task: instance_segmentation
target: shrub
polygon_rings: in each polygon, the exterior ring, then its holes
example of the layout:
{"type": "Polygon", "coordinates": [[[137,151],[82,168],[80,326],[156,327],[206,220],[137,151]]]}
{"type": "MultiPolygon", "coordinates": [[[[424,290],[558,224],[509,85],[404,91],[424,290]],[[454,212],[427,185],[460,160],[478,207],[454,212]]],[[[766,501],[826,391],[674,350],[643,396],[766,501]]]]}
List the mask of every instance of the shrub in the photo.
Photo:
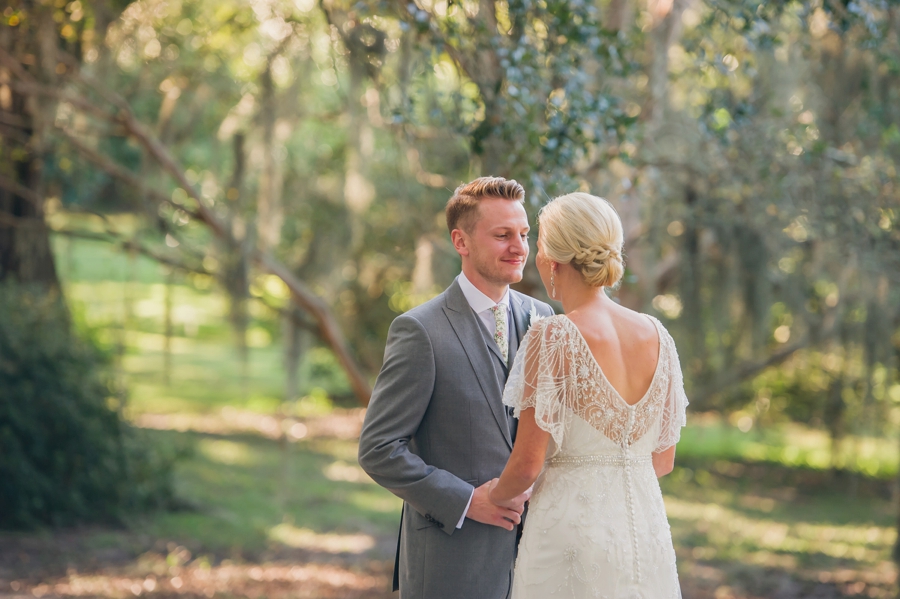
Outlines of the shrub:
{"type": "Polygon", "coordinates": [[[102,355],[74,334],[65,309],[57,296],[7,282],[0,285],[0,528],[32,528],[44,525],[68,525],[84,522],[114,522],[140,511],[172,505],[171,471],[173,458],[165,456],[147,440],[146,435],[125,423],[116,409],[116,391],[104,372],[102,355]]]}

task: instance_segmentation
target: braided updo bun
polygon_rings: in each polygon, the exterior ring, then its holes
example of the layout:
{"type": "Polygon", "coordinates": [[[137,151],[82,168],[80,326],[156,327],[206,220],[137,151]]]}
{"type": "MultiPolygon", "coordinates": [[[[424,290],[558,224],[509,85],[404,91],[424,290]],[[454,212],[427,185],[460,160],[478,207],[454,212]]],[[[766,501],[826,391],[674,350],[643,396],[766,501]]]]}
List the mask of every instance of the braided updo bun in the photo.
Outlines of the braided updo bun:
{"type": "Polygon", "coordinates": [[[540,234],[545,255],[550,259],[561,264],[571,263],[583,276],[587,284],[596,287],[611,287],[617,284],[624,274],[624,263],[622,254],[623,232],[621,221],[614,208],[604,199],[582,192],[576,192],[556,198],[543,207],[538,218],[540,234]]]}

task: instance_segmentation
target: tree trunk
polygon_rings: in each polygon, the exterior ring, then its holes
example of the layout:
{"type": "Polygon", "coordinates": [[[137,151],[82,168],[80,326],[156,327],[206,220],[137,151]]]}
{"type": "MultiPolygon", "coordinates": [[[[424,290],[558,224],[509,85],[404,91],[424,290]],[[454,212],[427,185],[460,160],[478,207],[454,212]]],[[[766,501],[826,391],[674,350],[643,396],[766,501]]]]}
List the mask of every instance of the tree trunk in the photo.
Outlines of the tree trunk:
{"type": "Polygon", "coordinates": [[[267,251],[278,246],[281,238],[281,229],[284,220],[282,202],[283,166],[276,145],[276,122],[277,110],[274,85],[272,77],[270,60],[269,65],[260,78],[261,91],[259,121],[262,131],[262,146],[263,162],[259,180],[257,207],[257,241],[261,249],[267,251]]]}
{"type": "MultiPolygon", "coordinates": [[[[48,100],[42,101],[16,93],[8,84],[12,75],[6,67],[0,70],[0,280],[13,279],[25,284],[37,284],[48,289],[59,290],[59,282],[50,243],[49,232],[44,223],[42,172],[44,148],[45,144],[42,123],[52,116],[56,104],[48,100]]],[[[0,28],[0,46],[11,56],[32,56],[30,74],[41,80],[47,80],[42,75],[47,69],[48,58],[42,54],[50,49],[55,53],[55,33],[52,19],[48,28],[38,8],[27,26],[0,28]]]]}
{"type": "Polygon", "coordinates": [[[829,432],[830,444],[830,465],[832,476],[836,476],[841,468],[841,453],[845,432],[845,423],[846,405],[842,396],[844,384],[843,377],[837,377],[831,384],[828,391],[824,419],[829,432]]]}
{"type": "Polygon", "coordinates": [[[348,86],[348,110],[349,120],[347,132],[348,136],[345,152],[344,202],[348,210],[350,233],[349,254],[355,258],[364,244],[365,226],[364,218],[376,195],[375,187],[367,176],[367,165],[373,150],[373,133],[361,103],[361,99],[365,86],[365,73],[362,65],[353,62],[350,67],[350,78],[348,86]]]}
{"type": "Polygon", "coordinates": [[[171,374],[172,368],[172,344],[173,330],[172,321],[173,303],[172,299],[174,280],[174,269],[170,269],[166,276],[164,296],[164,328],[163,363],[163,380],[166,387],[171,385],[172,378],[171,374]]]}
{"type": "MultiPolygon", "coordinates": [[[[900,568],[900,535],[898,535],[892,550],[892,558],[898,568],[900,568]]],[[[895,491],[894,495],[896,504],[895,508],[897,511],[897,530],[900,531],[900,492],[895,491]]],[[[895,489],[900,487],[900,473],[898,473],[895,483],[895,489]]],[[[900,584],[898,584],[898,599],[900,599],[900,584]]]]}
{"type": "Polygon", "coordinates": [[[310,345],[311,339],[310,333],[299,324],[304,314],[295,306],[289,306],[285,311],[284,321],[285,341],[284,345],[285,373],[285,394],[284,401],[289,404],[293,404],[299,397],[300,383],[299,375],[300,365],[303,357],[310,345]]]}
{"type": "Polygon", "coordinates": [[[669,69],[669,50],[679,37],[682,29],[682,15],[689,6],[692,0],[648,0],[648,9],[653,20],[652,29],[648,37],[651,62],[649,66],[649,94],[642,111],[642,118],[649,123],[649,133],[656,131],[661,124],[667,102],[669,69]]]}
{"type": "MultiPolygon", "coordinates": [[[[242,396],[246,398],[248,394],[249,364],[249,349],[247,343],[247,332],[250,320],[248,309],[248,289],[250,282],[250,255],[257,236],[252,227],[247,225],[247,200],[244,196],[244,180],[246,168],[245,135],[239,131],[233,138],[234,169],[226,197],[232,201],[231,209],[233,216],[231,224],[231,238],[234,242],[221,244],[223,285],[227,291],[230,299],[229,314],[233,330],[240,368],[242,396]]],[[[258,219],[263,219],[261,214],[258,219]]]]}

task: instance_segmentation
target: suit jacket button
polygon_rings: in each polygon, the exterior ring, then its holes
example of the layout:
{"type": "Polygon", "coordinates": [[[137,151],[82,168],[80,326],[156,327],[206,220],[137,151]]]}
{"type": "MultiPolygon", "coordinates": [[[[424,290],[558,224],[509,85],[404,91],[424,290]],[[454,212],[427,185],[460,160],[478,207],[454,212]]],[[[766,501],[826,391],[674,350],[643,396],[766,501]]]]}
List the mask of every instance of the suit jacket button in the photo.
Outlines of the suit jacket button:
{"type": "Polygon", "coordinates": [[[442,529],[444,526],[445,525],[441,522],[436,522],[437,527],[442,529]]]}
{"type": "Polygon", "coordinates": [[[429,514],[426,514],[425,517],[426,520],[430,522],[434,522],[434,518],[429,514]]]}

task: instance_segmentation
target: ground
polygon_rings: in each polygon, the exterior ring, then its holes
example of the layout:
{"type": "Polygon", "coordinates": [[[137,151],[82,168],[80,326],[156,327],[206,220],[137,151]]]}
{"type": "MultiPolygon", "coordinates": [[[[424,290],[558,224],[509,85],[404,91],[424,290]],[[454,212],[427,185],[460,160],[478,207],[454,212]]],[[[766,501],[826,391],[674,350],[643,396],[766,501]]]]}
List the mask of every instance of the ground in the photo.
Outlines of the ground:
{"type": "MultiPolygon", "coordinates": [[[[41,533],[0,535],[0,597],[241,597],[388,598],[399,502],[372,483],[353,461],[362,409],[334,409],[325,415],[305,418],[302,438],[280,439],[277,418],[228,408],[213,415],[145,415],[136,420],[161,442],[188,445],[191,453],[178,467],[178,491],[187,504],[178,512],[141,517],[123,527],[96,527],[41,533]]],[[[856,480],[856,497],[832,490],[832,475],[821,471],[721,460],[710,463],[688,455],[663,486],[674,535],[684,596],[696,599],[776,599],[892,596],[895,572],[888,555],[893,539],[890,485],[873,478],[856,480]]]]}

